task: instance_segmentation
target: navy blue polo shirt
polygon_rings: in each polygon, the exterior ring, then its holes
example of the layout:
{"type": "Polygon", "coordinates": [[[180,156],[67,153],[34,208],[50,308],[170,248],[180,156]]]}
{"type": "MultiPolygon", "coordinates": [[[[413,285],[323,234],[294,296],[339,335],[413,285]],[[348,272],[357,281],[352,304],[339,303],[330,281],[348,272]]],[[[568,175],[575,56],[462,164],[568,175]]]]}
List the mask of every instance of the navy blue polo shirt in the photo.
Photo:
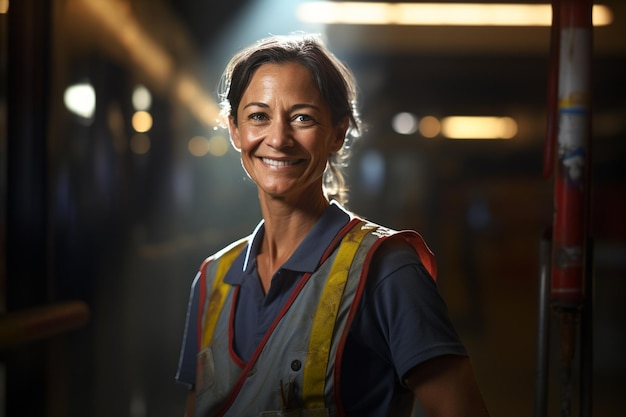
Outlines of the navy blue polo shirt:
{"type": "MultiPolygon", "coordinates": [[[[393,397],[407,392],[401,381],[408,371],[424,361],[442,355],[463,355],[467,354],[450,321],[445,304],[440,296],[435,282],[424,268],[417,254],[410,245],[400,239],[389,239],[377,251],[373,258],[364,295],[347,337],[341,371],[341,392],[346,414],[363,417],[385,415],[393,397]]],[[[350,216],[340,205],[333,203],[327,210],[291,256],[274,276],[268,293],[264,294],[257,272],[256,256],[264,231],[262,221],[253,232],[252,243],[241,252],[226,275],[225,282],[240,286],[235,321],[234,349],[243,361],[247,361],[295,287],[295,283],[307,272],[314,272],[324,252],[338,232],[349,222],[350,216]]],[[[195,381],[197,344],[197,316],[199,296],[195,279],[192,288],[183,343],[176,380],[192,388],[195,381]]]]}
{"type": "Polygon", "coordinates": [[[235,317],[235,327],[234,348],[240,358],[247,362],[260,342],[285,303],[288,299],[298,280],[307,272],[314,273],[326,249],[338,233],[350,221],[350,216],[334,204],[324,214],[290,257],[272,277],[270,288],[265,295],[258,276],[256,258],[254,254],[258,253],[264,232],[263,221],[258,225],[253,234],[252,245],[248,246],[237,258],[224,278],[225,283],[240,286],[239,295],[235,317]]]}

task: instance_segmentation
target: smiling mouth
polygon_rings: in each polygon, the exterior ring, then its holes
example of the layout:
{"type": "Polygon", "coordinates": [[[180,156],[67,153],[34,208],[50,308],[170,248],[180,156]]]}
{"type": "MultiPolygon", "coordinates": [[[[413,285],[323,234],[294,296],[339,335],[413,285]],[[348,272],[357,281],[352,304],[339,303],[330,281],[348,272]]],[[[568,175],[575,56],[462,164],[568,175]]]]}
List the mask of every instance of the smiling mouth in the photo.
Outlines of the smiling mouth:
{"type": "Polygon", "coordinates": [[[275,167],[280,167],[293,166],[299,164],[302,160],[298,159],[294,160],[278,160],[266,158],[261,158],[262,162],[265,164],[275,167]]]}

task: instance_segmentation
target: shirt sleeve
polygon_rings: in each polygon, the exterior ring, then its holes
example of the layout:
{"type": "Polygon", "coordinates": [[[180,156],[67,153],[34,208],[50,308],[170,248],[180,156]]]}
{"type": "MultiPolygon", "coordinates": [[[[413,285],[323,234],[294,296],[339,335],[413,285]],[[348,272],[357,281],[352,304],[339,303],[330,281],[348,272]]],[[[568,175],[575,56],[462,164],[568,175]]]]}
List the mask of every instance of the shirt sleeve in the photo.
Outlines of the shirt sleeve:
{"type": "Polygon", "coordinates": [[[198,349],[198,343],[197,326],[198,314],[199,294],[198,281],[200,277],[200,273],[198,273],[193,282],[191,288],[191,293],[189,299],[184,331],[177,372],[175,378],[176,382],[186,385],[189,389],[193,389],[196,378],[196,361],[198,349]]]}
{"type": "Polygon", "coordinates": [[[421,363],[438,356],[447,355],[467,355],[466,349],[457,334],[449,317],[447,307],[439,292],[435,281],[426,270],[412,246],[402,239],[392,238],[383,243],[374,255],[369,273],[366,296],[364,302],[361,319],[366,328],[373,329],[375,337],[368,338],[371,344],[370,348],[392,363],[401,382],[409,371],[421,363]]]}

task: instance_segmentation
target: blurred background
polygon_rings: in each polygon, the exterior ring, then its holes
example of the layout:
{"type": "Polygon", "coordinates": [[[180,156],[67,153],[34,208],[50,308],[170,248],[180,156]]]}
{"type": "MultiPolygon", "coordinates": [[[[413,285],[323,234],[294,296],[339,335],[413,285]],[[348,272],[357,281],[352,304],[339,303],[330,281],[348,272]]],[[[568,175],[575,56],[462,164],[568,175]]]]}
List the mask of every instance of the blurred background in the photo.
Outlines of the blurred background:
{"type": "MultiPolygon", "coordinates": [[[[301,0],[192,1],[188,0],[0,0],[0,336],[0,416],[79,416],[154,417],[182,415],[186,390],[174,382],[190,284],[202,260],[225,244],[249,233],[259,219],[254,186],[246,179],[226,132],[217,126],[216,90],[223,67],[233,52],[263,36],[301,31],[322,33],[331,49],[354,70],[360,87],[360,110],[367,127],[354,148],[347,179],[351,189],[349,208],[371,220],[397,229],[414,228],[421,232],[438,257],[441,290],[461,336],[468,346],[484,396],[493,416],[523,417],[533,414],[535,379],[540,238],[553,219],[553,180],[542,175],[550,36],[549,26],[454,26],[324,21],[301,0]],[[499,139],[455,139],[441,127],[448,116],[495,116],[509,124],[499,139]]],[[[626,220],[626,4],[620,0],[602,0],[612,14],[609,22],[594,28],[592,194],[591,228],[594,245],[593,416],[623,416],[626,387],[626,220]]],[[[558,413],[558,370],[550,376],[549,412],[558,413]]]]}

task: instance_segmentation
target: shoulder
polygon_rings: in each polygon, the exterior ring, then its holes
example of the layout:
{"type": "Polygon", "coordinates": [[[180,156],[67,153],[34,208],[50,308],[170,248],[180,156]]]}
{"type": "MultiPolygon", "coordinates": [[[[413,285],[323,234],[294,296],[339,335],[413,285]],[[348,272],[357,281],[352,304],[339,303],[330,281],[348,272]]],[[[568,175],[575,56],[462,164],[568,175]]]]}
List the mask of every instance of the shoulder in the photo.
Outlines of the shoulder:
{"type": "Polygon", "coordinates": [[[247,236],[232,243],[210,256],[204,259],[200,266],[199,271],[200,275],[205,275],[209,271],[216,269],[220,263],[225,264],[228,268],[233,262],[237,264],[237,258],[240,258],[239,263],[243,262],[243,258],[245,253],[245,248],[251,240],[251,236],[247,236]]]}
{"type": "Polygon", "coordinates": [[[412,274],[418,273],[432,281],[436,278],[434,272],[434,256],[426,246],[421,237],[414,232],[398,232],[383,237],[372,255],[369,275],[375,277],[380,280],[404,271],[410,270],[412,274]],[[422,245],[416,244],[416,239],[420,241],[422,245]]]}
{"type": "Polygon", "coordinates": [[[372,308],[380,314],[384,310],[400,308],[404,306],[413,306],[429,304],[432,297],[439,297],[436,281],[424,264],[420,255],[414,245],[399,235],[392,235],[380,241],[379,245],[371,255],[371,260],[367,266],[364,298],[362,302],[366,309],[372,308]]]}
{"type": "Polygon", "coordinates": [[[365,224],[364,228],[370,229],[370,235],[376,240],[370,249],[369,257],[371,265],[375,267],[382,265],[401,266],[409,264],[420,265],[426,270],[427,274],[433,279],[437,279],[437,272],[436,259],[433,253],[419,233],[413,230],[402,230],[398,231],[361,219],[365,224]]]}
{"type": "Polygon", "coordinates": [[[407,239],[400,235],[396,234],[397,235],[385,236],[373,255],[372,260],[382,264],[399,263],[402,265],[412,263],[421,263],[420,257],[414,247],[409,242],[407,239]]]}

